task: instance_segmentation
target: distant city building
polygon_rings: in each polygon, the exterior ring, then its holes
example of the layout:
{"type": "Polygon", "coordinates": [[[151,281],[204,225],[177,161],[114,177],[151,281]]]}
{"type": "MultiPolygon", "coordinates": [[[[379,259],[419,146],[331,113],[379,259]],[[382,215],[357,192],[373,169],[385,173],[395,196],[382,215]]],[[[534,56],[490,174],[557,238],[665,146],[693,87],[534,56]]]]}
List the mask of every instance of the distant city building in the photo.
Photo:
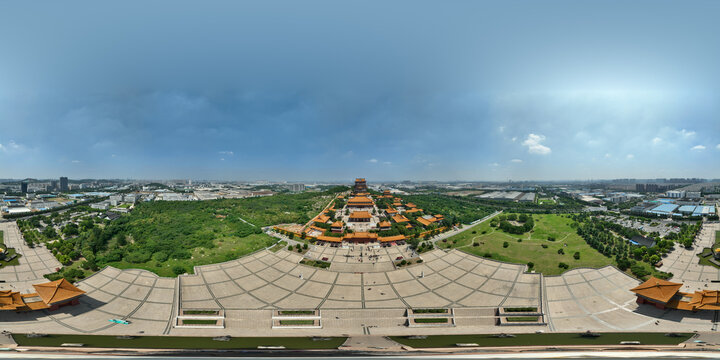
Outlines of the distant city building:
{"type": "Polygon", "coordinates": [[[305,190],[305,184],[300,184],[294,183],[292,184],[287,184],[285,187],[289,190],[293,192],[301,192],[305,190]]]}
{"type": "Polygon", "coordinates": [[[27,193],[28,191],[28,183],[24,182],[21,182],[20,187],[20,192],[23,193],[27,193]]]}
{"type": "Polygon", "coordinates": [[[685,197],[691,199],[698,199],[702,197],[702,196],[701,192],[697,191],[688,191],[685,193],[685,197]]]}
{"type": "Polygon", "coordinates": [[[117,195],[111,195],[109,198],[110,203],[112,206],[116,206],[123,201],[123,195],[119,194],[115,194],[117,195]]]}
{"type": "Polygon", "coordinates": [[[50,189],[48,190],[53,191],[59,190],[58,189],[58,181],[54,180],[52,181],[51,182],[50,189]]]}
{"type": "Polygon", "coordinates": [[[60,177],[60,191],[68,191],[69,189],[68,182],[68,178],[66,177],[60,177]]]}
{"type": "Polygon", "coordinates": [[[648,184],[636,184],[636,191],[641,192],[648,192],[655,193],[664,192],[670,189],[670,185],[648,184]]]}
{"type": "Polygon", "coordinates": [[[685,197],[685,191],[680,191],[670,190],[672,191],[667,191],[665,195],[669,198],[675,198],[680,199],[685,197]]]}

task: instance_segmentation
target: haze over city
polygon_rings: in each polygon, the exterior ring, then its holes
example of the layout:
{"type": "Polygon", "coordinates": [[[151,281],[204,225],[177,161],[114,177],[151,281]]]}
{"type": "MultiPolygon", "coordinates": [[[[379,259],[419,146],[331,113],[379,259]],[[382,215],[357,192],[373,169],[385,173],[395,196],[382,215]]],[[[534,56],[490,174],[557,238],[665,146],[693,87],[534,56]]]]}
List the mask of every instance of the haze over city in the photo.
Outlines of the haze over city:
{"type": "Polygon", "coordinates": [[[155,178],[309,180],[350,179],[360,175],[382,180],[523,180],[682,177],[717,178],[720,149],[720,78],[719,3],[715,1],[680,2],[664,1],[603,2],[548,1],[522,3],[512,1],[435,3],[401,1],[384,4],[381,11],[362,2],[216,2],[211,5],[180,1],[102,3],[90,2],[46,3],[40,8],[25,2],[4,3],[0,12],[0,166],[2,178],[155,178]]]}

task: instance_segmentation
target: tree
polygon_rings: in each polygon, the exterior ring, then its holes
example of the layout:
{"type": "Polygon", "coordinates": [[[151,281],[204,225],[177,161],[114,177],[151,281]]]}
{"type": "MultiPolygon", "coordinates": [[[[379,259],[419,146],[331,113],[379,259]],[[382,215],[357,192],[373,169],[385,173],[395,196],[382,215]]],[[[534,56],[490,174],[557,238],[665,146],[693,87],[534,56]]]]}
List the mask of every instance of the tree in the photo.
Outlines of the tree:
{"type": "Polygon", "coordinates": [[[656,264],[660,261],[660,257],[657,255],[652,255],[649,260],[650,263],[654,265],[655,264],[656,264]]]}
{"type": "Polygon", "coordinates": [[[509,244],[506,240],[503,244],[504,249],[505,248],[509,247],[509,244]]]}
{"type": "Polygon", "coordinates": [[[172,269],[173,273],[177,275],[180,275],[186,272],[185,268],[184,267],[179,265],[174,265],[172,269]]]}
{"type": "Polygon", "coordinates": [[[579,260],[580,258],[580,254],[579,252],[575,252],[573,255],[573,257],[575,260],[579,260]]]}
{"type": "Polygon", "coordinates": [[[535,265],[533,262],[528,262],[527,265],[528,268],[530,269],[534,268],[534,264],[535,265]]]}

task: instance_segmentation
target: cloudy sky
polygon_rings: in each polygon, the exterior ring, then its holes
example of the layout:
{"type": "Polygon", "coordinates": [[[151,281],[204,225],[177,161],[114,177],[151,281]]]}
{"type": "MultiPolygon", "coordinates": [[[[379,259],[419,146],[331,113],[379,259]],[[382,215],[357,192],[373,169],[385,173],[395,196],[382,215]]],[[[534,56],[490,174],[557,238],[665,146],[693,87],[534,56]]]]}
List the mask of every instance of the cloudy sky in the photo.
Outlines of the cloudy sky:
{"type": "Polygon", "coordinates": [[[175,1],[49,2],[4,1],[0,7],[0,177],[72,177],[232,179],[347,180],[359,175],[378,180],[428,179],[451,180],[591,179],[629,177],[720,177],[720,1],[454,1],[450,2],[394,1],[192,1],[175,1]]]}

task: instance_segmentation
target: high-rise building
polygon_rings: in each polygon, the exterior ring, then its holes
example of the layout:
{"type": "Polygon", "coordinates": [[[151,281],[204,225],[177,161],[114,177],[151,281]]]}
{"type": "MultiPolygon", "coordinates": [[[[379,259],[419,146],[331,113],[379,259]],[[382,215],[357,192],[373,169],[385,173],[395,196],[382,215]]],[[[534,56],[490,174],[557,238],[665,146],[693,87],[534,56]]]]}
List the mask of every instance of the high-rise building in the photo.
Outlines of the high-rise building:
{"type": "Polygon", "coordinates": [[[28,183],[26,182],[21,182],[21,193],[27,193],[28,191],[28,183]]]}
{"type": "Polygon", "coordinates": [[[53,191],[57,191],[58,189],[58,181],[51,181],[50,189],[47,190],[53,191]]]}
{"type": "Polygon", "coordinates": [[[68,178],[66,177],[60,177],[60,191],[68,191],[69,189],[68,182],[68,178]]]}

